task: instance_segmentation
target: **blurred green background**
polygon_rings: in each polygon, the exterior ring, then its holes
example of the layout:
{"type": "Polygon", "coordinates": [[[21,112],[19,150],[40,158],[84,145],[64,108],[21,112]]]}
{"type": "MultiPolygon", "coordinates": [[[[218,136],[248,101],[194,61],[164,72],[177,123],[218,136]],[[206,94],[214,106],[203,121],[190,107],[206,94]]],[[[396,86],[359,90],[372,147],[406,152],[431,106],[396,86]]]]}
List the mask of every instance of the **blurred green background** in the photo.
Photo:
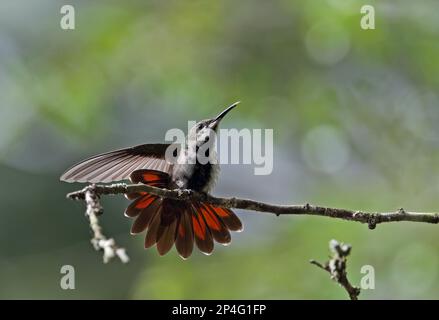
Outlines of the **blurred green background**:
{"type": "Polygon", "coordinates": [[[253,166],[223,165],[215,195],[247,197],[277,203],[309,203],[362,210],[390,211],[400,208],[422,211],[438,211],[439,173],[439,18],[439,1],[384,1],[335,0],[319,1],[256,0],[230,1],[28,1],[5,0],[0,3],[0,193],[0,298],[118,298],[127,299],[194,298],[345,299],[347,294],[324,273],[308,263],[308,259],[326,260],[329,240],[334,238],[354,245],[348,271],[353,283],[361,282],[360,266],[373,265],[376,277],[374,290],[364,290],[359,298],[439,298],[439,226],[413,223],[384,224],[371,231],[364,225],[318,217],[276,216],[237,211],[245,225],[245,232],[233,235],[233,244],[226,248],[218,246],[211,257],[197,252],[185,262],[174,251],[160,258],[154,249],[143,250],[143,236],[129,236],[130,221],[121,214],[129,202],[122,197],[104,197],[105,212],[101,220],[105,232],[127,248],[132,263],[124,266],[117,261],[103,266],[101,254],[92,250],[83,204],[65,200],[65,193],[82,187],[59,182],[59,175],[69,166],[87,156],[117,148],[148,142],[162,142],[167,129],[176,127],[186,130],[187,121],[213,116],[236,99],[243,102],[222,124],[223,128],[274,128],[274,170],[270,176],[253,176],[253,166]],[[360,7],[366,3],[376,6],[376,31],[360,29],[360,7]],[[61,5],[72,4],[76,10],[76,30],[65,31],[59,27],[61,5]],[[61,266],[71,264],[76,270],[76,290],[60,289],[61,266]]]}

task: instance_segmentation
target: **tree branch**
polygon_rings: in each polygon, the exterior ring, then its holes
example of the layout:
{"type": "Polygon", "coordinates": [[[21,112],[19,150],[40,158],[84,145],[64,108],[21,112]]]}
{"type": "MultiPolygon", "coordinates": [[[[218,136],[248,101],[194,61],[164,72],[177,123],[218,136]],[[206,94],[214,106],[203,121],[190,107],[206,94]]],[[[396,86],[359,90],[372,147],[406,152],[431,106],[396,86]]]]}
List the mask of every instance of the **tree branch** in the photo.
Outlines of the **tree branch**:
{"type": "Polygon", "coordinates": [[[367,224],[370,229],[375,229],[376,225],[382,223],[406,221],[411,222],[419,222],[436,224],[439,223],[439,213],[408,212],[402,208],[394,212],[372,212],[356,211],[344,209],[324,207],[307,204],[303,205],[276,205],[252,200],[236,198],[222,198],[203,193],[195,192],[191,190],[168,190],[142,184],[133,184],[129,185],[120,183],[109,185],[94,185],[88,186],[81,190],[70,193],[66,197],[76,200],[85,200],[86,192],[92,189],[96,195],[122,194],[140,192],[147,192],[161,197],[182,200],[196,200],[227,208],[233,208],[272,213],[278,215],[307,215],[320,216],[358,222],[367,224]]]}
{"type": "Polygon", "coordinates": [[[326,271],[330,274],[332,279],[345,289],[349,296],[351,300],[358,300],[358,297],[361,291],[359,287],[352,286],[347,277],[347,258],[351,250],[351,246],[347,244],[340,243],[334,239],[329,242],[329,246],[332,256],[330,260],[324,264],[322,264],[314,260],[310,260],[310,263],[313,264],[326,271]]]}
{"type": "Polygon", "coordinates": [[[103,259],[104,263],[108,263],[111,259],[117,256],[123,263],[129,263],[129,258],[124,248],[118,247],[115,242],[112,238],[109,239],[103,234],[101,226],[99,225],[99,221],[98,216],[103,213],[103,208],[99,201],[99,193],[94,185],[86,187],[83,191],[82,197],[86,204],[86,215],[89,219],[90,227],[93,233],[93,237],[91,240],[93,247],[98,251],[103,251],[103,259]]]}
{"type": "MultiPolygon", "coordinates": [[[[439,223],[439,213],[433,213],[409,212],[401,208],[397,211],[393,212],[367,212],[317,206],[308,204],[302,205],[276,205],[252,200],[236,198],[225,198],[215,197],[211,195],[190,190],[182,190],[178,189],[174,190],[163,189],[143,184],[126,184],[120,183],[109,185],[91,185],[87,186],[81,190],[72,192],[67,194],[67,198],[75,200],[82,200],[86,202],[87,209],[86,213],[90,221],[90,226],[93,232],[93,237],[91,241],[96,250],[104,250],[104,256],[103,258],[105,263],[117,256],[125,264],[129,259],[124,249],[117,246],[113,238],[107,239],[103,232],[99,224],[98,215],[102,214],[103,209],[99,202],[100,195],[111,195],[144,192],[150,193],[165,198],[169,198],[179,200],[195,200],[205,202],[217,206],[228,208],[233,208],[272,213],[278,215],[307,215],[320,216],[358,222],[367,224],[370,229],[375,229],[376,225],[381,223],[405,221],[431,223],[435,224],[439,223]]],[[[328,271],[326,267],[314,261],[312,263],[328,271]]]]}

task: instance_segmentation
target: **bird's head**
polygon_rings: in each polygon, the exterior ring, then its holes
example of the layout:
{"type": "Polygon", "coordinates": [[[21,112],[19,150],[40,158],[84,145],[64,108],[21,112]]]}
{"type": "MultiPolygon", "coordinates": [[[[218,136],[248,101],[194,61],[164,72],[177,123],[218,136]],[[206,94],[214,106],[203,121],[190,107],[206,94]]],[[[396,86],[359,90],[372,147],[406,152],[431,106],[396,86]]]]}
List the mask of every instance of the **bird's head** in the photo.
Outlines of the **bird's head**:
{"type": "Polygon", "coordinates": [[[198,147],[208,142],[214,143],[215,135],[219,127],[219,124],[224,117],[227,113],[238,105],[239,101],[233,104],[224,110],[217,116],[215,118],[211,119],[202,120],[196,123],[190,130],[188,136],[188,140],[195,142],[198,147]]]}

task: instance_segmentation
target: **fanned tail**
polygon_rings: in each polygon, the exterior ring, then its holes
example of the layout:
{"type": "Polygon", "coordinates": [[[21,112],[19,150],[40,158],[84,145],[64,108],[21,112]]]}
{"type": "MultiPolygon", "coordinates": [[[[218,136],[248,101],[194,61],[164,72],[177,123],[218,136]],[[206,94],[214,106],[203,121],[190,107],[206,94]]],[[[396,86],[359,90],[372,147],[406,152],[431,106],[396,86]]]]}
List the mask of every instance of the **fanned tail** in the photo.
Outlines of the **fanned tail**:
{"type": "MultiPolygon", "coordinates": [[[[156,245],[160,255],[166,254],[174,244],[180,256],[185,259],[192,255],[194,241],[200,251],[206,254],[212,253],[214,246],[214,241],[226,245],[231,242],[230,231],[242,231],[242,223],[232,210],[214,206],[210,204],[192,201],[183,201],[171,199],[163,199],[159,197],[145,192],[126,194],[128,199],[134,200],[125,211],[126,216],[136,218],[131,229],[131,234],[137,234],[147,230],[145,240],[145,249],[156,245]]],[[[132,173],[130,178],[133,183],[142,183],[162,188],[169,188],[171,178],[168,174],[153,170],[139,170],[132,173]]]]}

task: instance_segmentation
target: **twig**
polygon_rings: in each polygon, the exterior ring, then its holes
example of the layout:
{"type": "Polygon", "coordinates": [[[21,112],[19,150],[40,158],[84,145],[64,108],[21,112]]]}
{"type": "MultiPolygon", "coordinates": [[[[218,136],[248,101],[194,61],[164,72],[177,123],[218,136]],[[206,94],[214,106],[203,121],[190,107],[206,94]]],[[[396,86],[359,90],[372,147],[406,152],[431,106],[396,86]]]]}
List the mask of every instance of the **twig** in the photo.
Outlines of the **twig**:
{"type": "Polygon", "coordinates": [[[118,247],[115,242],[114,239],[110,238],[109,239],[103,234],[101,226],[99,225],[99,221],[98,216],[103,213],[103,208],[99,201],[99,193],[96,189],[96,186],[92,185],[85,188],[83,194],[83,198],[86,203],[86,214],[89,219],[90,227],[93,233],[93,237],[91,240],[93,247],[98,251],[103,251],[103,259],[104,263],[108,263],[111,259],[117,256],[123,263],[129,263],[129,258],[124,248],[118,247]]]}
{"type": "Polygon", "coordinates": [[[347,273],[346,269],[347,265],[347,258],[351,250],[351,246],[347,244],[340,243],[336,240],[332,240],[329,242],[329,246],[332,256],[330,260],[324,264],[322,264],[314,260],[310,260],[310,263],[313,264],[326,271],[331,275],[331,279],[335,281],[346,290],[351,300],[358,300],[358,297],[361,291],[360,288],[351,285],[347,277],[347,273]]]}
{"type": "Polygon", "coordinates": [[[419,222],[436,224],[439,223],[439,213],[408,212],[402,208],[394,212],[367,212],[317,206],[308,204],[302,205],[275,205],[252,200],[235,198],[222,198],[189,190],[168,190],[142,184],[134,184],[129,185],[120,183],[120,184],[88,186],[81,190],[70,193],[66,197],[77,200],[84,200],[86,192],[92,187],[95,195],[121,194],[139,192],[147,192],[161,197],[182,200],[187,200],[191,199],[206,202],[210,204],[227,208],[233,208],[272,213],[278,215],[308,215],[321,216],[358,222],[367,224],[370,229],[375,229],[376,225],[381,223],[407,221],[412,222],[419,222]]]}

